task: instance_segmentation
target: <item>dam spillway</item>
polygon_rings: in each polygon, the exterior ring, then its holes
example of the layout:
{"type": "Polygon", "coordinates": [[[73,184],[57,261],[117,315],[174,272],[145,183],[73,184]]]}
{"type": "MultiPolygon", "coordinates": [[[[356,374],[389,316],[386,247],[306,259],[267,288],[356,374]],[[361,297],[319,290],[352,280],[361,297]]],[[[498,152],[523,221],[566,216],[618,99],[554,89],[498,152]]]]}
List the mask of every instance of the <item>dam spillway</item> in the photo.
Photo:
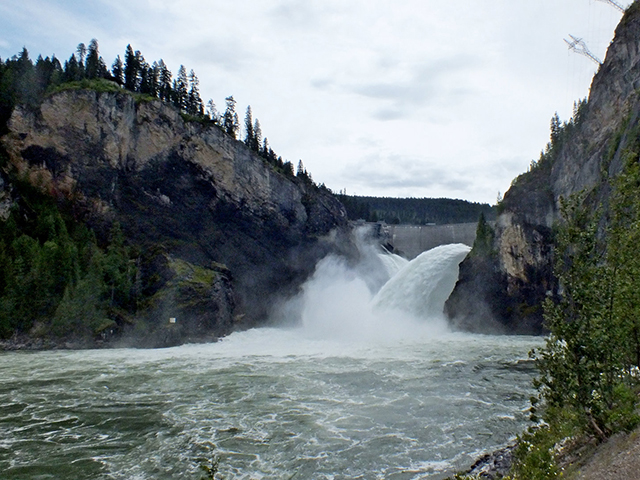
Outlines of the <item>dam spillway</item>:
{"type": "Polygon", "coordinates": [[[475,240],[477,226],[476,222],[436,225],[412,225],[406,224],[392,225],[381,222],[373,223],[357,222],[355,227],[368,226],[373,236],[378,238],[379,242],[383,245],[392,247],[393,251],[410,260],[424,252],[441,245],[460,243],[472,247],[475,240]]]}

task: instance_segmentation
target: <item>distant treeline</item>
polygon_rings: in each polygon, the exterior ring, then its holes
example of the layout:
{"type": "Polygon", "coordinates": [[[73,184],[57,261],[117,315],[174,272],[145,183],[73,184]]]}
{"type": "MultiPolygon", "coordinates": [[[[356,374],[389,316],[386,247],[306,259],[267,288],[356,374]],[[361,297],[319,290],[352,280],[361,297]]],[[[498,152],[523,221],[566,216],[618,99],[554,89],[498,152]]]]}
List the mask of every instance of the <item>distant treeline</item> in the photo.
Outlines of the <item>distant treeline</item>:
{"type": "Polygon", "coordinates": [[[477,222],[481,214],[489,221],[496,219],[496,208],[490,205],[454,199],[440,198],[402,198],[355,196],[339,194],[338,198],[346,208],[349,220],[355,220],[361,219],[372,222],[383,221],[389,224],[413,224],[417,225],[434,224],[443,224],[477,222]]]}

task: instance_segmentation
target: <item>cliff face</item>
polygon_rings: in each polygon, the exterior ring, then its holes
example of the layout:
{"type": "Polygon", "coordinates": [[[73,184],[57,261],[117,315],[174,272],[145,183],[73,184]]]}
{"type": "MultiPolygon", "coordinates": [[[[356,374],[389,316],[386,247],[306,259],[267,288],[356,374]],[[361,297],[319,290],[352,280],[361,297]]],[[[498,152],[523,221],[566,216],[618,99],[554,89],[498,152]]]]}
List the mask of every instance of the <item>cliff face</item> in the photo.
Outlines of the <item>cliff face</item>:
{"type": "Polygon", "coordinates": [[[542,331],[542,300],[557,288],[553,273],[552,229],[559,216],[559,200],[581,191],[587,192],[589,204],[606,206],[610,191],[609,180],[619,173],[623,166],[622,153],[635,134],[640,112],[640,5],[635,1],[628,9],[616,30],[615,38],[607,53],[606,59],[593,80],[588,101],[556,140],[547,162],[518,177],[505,195],[496,224],[494,247],[491,257],[470,257],[462,263],[460,280],[446,306],[446,311],[455,326],[466,330],[483,331],[489,329],[519,333],[538,333],[542,331]]]}
{"type": "MultiPolygon", "coordinates": [[[[45,100],[37,111],[16,108],[8,124],[9,132],[1,140],[14,172],[70,205],[76,217],[99,232],[115,221],[120,223],[128,241],[142,251],[147,275],[161,278],[159,285],[176,285],[175,259],[216,272],[227,280],[210,287],[226,290],[209,310],[219,310],[221,321],[207,330],[226,334],[232,327],[232,316],[254,323],[263,320],[273,299],[291,292],[312,270],[317,260],[330,251],[340,250],[341,238],[347,235],[346,214],[341,204],[328,192],[279,173],[244,145],[225,134],[217,126],[185,121],[175,109],[159,101],[137,101],[129,94],[79,90],[58,93],[45,100]],[[212,262],[225,268],[211,267],[212,262]]],[[[6,191],[0,199],[0,215],[10,196],[6,191]]]]}

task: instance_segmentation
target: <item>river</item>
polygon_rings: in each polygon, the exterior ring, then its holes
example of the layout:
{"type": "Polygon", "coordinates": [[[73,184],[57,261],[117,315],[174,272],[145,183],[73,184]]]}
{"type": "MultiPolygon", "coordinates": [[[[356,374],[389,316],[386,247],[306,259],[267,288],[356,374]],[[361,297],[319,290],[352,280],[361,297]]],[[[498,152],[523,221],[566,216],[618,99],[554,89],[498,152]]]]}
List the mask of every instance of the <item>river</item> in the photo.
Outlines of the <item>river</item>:
{"type": "MultiPolygon", "coordinates": [[[[429,321],[394,310],[376,314],[391,295],[338,262],[329,261],[322,265],[295,305],[284,305],[279,315],[287,317],[295,310],[300,318],[294,325],[257,329],[233,334],[216,343],[154,350],[118,349],[82,351],[12,352],[0,354],[0,467],[3,479],[200,479],[199,466],[217,458],[224,479],[438,479],[470,465],[477,456],[510,442],[526,425],[533,367],[526,354],[542,340],[530,337],[473,335],[449,332],[442,320],[433,320],[433,297],[429,301],[429,321]]],[[[464,257],[460,250],[449,254],[449,266],[437,267],[448,271],[464,257]]],[[[410,264],[397,266],[414,284],[417,280],[410,264]]],[[[410,296],[416,294],[397,278],[398,288],[410,296]]],[[[439,260],[430,257],[426,264],[435,265],[439,260]]],[[[420,278],[433,278],[432,271],[420,278]]]]}

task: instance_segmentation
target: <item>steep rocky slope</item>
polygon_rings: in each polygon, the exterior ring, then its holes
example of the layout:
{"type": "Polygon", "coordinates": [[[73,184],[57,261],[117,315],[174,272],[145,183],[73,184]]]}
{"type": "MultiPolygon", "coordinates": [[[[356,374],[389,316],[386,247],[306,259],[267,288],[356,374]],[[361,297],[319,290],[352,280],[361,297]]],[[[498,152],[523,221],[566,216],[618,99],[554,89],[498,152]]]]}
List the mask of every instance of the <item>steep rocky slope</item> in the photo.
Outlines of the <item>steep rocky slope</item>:
{"type": "MultiPolygon", "coordinates": [[[[10,161],[3,169],[51,194],[100,235],[118,221],[129,243],[141,253],[141,270],[156,302],[147,308],[147,316],[164,325],[169,317],[189,318],[191,323],[184,333],[165,343],[176,343],[187,335],[226,334],[240,318],[248,324],[263,321],[271,304],[279,297],[292,292],[312,270],[317,260],[328,252],[349,248],[346,214],[341,204],[328,192],[292,177],[280,174],[242,144],[209,123],[186,122],[176,109],[157,100],[140,100],[127,93],[102,93],[90,90],[72,90],[48,96],[38,109],[16,108],[8,124],[9,133],[0,139],[10,161]]],[[[0,214],[20,195],[3,174],[0,214]]]]}
{"type": "Polygon", "coordinates": [[[559,200],[581,191],[587,192],[588,204],[606,206],[610,189],[609,180],[619,173],[623,166],[622,153],[638,134],[638,118],[640,111],[640,5],[634,1],[621,20],[604,62],[593,80],[588,101],[556,135],[544,161],[516,179],[500,206],[501,212],[497,219],[492,252],[471,256],[461,265],[460,280],[446,306],[447,313],[458,328],[475,331],[502,331],[518,333],[540,333],[542,329],[542,301],[557,288],[553,275],[552,233],[554,224],[559,218],[559,200]]]}

